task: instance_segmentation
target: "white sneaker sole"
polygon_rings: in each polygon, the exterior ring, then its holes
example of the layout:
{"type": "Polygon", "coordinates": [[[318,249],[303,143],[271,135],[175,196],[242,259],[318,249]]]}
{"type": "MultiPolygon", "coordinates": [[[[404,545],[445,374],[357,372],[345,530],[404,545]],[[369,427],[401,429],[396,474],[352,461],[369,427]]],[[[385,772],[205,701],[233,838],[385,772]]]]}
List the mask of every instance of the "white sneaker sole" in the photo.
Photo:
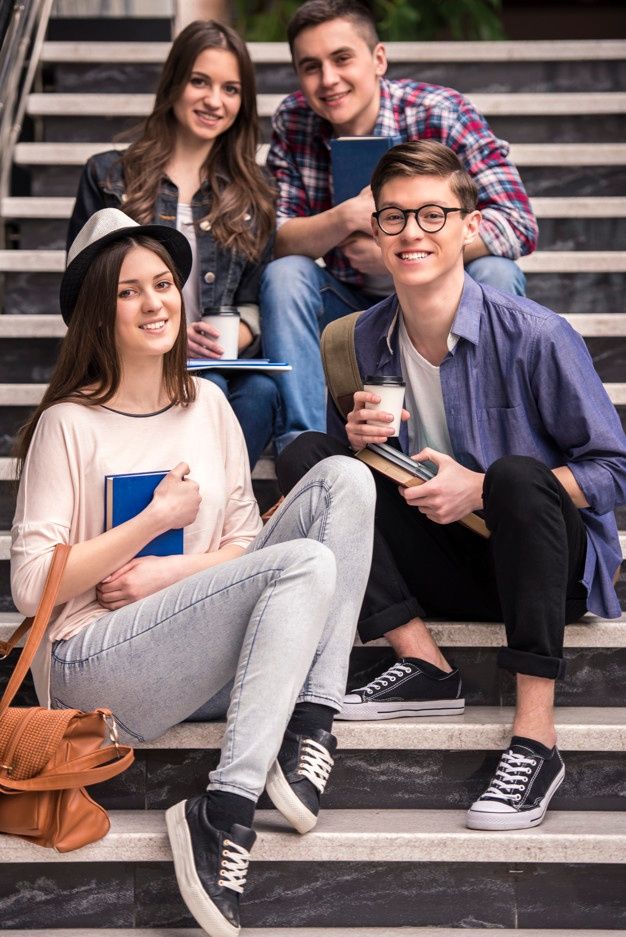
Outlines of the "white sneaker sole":
{"type": "Polygon", "coordinates": [[[425,701],[385,702],[370,701],[361,703],[344,703],[341,711],[334,716],[336,720],[356,721],[363,720],[379,720],[413,716],[435,716],[458,715],[463,714],[465,706],[465,698],[425,701]]]}
{"type": "Polygon", "coordinates": [[[318,817],[307,808],[292,790],[283,773],[277,759],[271,767],[266,780],[266,791],[275,807],[300,834],[304,834],[310,831],[317,823],[318,817]]]}
{"type": "Polygon", "coordinates": [[[205,891],[195,869],[191,838],[185,816],[186,800],[166,810],[165,817],[167,829],[172,849],[176,877],[181,894],[188,909],[198,923],[209,937],[238,937],[241,929],[230,924],[224,917],[205,891]]]}
{"type": "Polygon", "coordinates": [[[498,813],[482,810],[473,806],[468,811],[466,817],[466,825],[469,829],[484,830],[488,831],[525,829],[537,826],[543,821],[551,799],[558,789],[563,781],[566,769],[563,767],[549,788],[541,805],[532,810],[518,813],[498,813]]]}

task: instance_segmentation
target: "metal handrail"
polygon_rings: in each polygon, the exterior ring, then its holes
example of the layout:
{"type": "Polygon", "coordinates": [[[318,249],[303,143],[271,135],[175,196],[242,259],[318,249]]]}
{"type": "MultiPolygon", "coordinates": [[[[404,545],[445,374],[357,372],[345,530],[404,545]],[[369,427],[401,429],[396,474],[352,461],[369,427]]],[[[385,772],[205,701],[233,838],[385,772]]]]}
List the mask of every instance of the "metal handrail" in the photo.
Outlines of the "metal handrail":
{"type": "Polygon", "coordinates": [[[28,97],[34,80],[52,7],[53,0],[15,0],[11,19],[0,52],[0,155],[0,200],[9,194],[10,176],[14,149],[20,135],[28,97]]]}

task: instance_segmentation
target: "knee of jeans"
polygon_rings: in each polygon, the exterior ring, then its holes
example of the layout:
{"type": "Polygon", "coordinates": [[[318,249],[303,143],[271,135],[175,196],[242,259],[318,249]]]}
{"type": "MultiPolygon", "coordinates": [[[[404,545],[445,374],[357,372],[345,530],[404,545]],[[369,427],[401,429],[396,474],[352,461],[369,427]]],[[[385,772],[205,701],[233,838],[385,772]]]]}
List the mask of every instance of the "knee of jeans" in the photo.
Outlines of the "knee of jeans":
{"type": "Polygon", "coordinates": [[[350,499],[351,511],[352,516],[365,519],[365,512],[373,511],[376,499],[376,490],[372,473],[365,464],[353,457],[341,455],[334,455],[320,463],[315,467],[320,476],[328,481],[335,491],[340,490],[346,492],[350,499]]]}
{"type": "Polygon", "coordinates": [[[253,397],[265,405],[277,407],[280,401],[280,394],[277,385],[268,375],[251,373],[247,377],[245,391],[247,395],[253,397]]]}
{"type": "Polygon", "coordinates": [[[475,281],[495,288],[507,293],[515,295],[525,295],[526,280],[523,272],[516,262],[508,258],[489,255],[472,260],[466,267],[467,272],[475,281]]]}
{"type": "Polygon", "coordinates": [[[553,476],[549,468],[539,461],[531,457],[523,456],[505,456],[498,459],[489,466],[485,475],[484,490],[485,507],[488,509],[493,502],[502,500],[512,510],[517,506],[521,514],[527,516],[529,507],[533,500],[533,492],[537,490],[537,483],[551,482],[553,476]]]}
{"type": "Polygon", "coordinates": [[[301,289],[303,281],[312,282],[317,290],[318,286],[318,268],[314,260],[305,256],[295,255],[290,255],[270,262],[264,269],[261,280],[261,290],[264,295],[275,292],[280,299],[282,304],[286,296],[297,290],[301,289]]]}

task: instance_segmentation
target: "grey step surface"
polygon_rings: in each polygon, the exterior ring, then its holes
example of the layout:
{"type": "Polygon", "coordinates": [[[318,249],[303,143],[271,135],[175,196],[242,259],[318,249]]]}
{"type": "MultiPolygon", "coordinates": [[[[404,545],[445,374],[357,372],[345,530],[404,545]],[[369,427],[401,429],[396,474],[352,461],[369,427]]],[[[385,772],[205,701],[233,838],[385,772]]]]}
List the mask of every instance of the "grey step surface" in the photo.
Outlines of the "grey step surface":
{"type": "MultiPolygon", "coordinates": [[[[390,927],[335,928],[318,927],[314,928],[243,928],[239,937],[494,937],[494,929],[488,928],[390,927]]],[[[29,930],[27,937],[205,937],[205,932],[196,928],[165,928],[147,929],[143,928],[81,929],[80,934],[73,929],[29,930]]],[[[498,928],[495,937],[572,937],[572,930],[552,929],[502,929],[498,928]]],[[[577,929],[575,937],[618,937],[626,931],[577,929]]],[[[2,930],[3,937],[25,937],[24,930],[2,930]]]]}
{"type": "MultiPolygon", "coordinates": [[[[521,863],[626,864],[626,813],[607,811],[584,814],[551,810],[541,827],[529,830],[486,832],[465,829],[464,811],[442,810],[337,810],[322,812],[318,826],[305,837],[297,835],[276,811],[258,811],[255,820],[257,839],[252,856],[253,862],[394,862],[474,862],[479,855],[481,863],[521,863]]],[[[110,811],[111,830],[104,839],[74,852],[59,854],[16,838],[0,835],[0,862],[58,864],[85,862],[114,862],[135,863],[171,861],[171,854],[161,811],[110,811]]]]}
{"type": "MultiPolygon", "coordinates": [[[[513,143],[510,150],[511,159],[520,167],[536,166],[543,167],[588,166],[622,166],[626,161],[626,143],[558,143],[513,143]]],[[[35,143],[23,142],[17,144],[14,151],[14,162],[19,165],[82,165],[92,154],[113,148],[122,150],[126,147],[121,144],[83,142],[73,143],[35,143]]],[[[269,146],[263,143],[258,150],[257,161],[261,164],[265,163],[269,146]]]]}
{"type": "MultiPolygon", "coordinates": [[[[521,268],[527,273],[626,273],[626,251],[555,251],[538,251],[530,255],[519,258],[518,262],[521,268]]],[[[42,250],[0,250],[0,272],[57,273],[63,272],[65,268],[65,252],[61,250],[42,250]]]]}
{"type": "MultiPolygon", "coordinates": [[[[489,117],[500,115],[531,116],[546,116],[614,114],[626,114],[626,92],[585,92],[572,93],[473,93],[468,96],[479,112],[489,117]]],[[[33,116],[115,116],[142,117],[150,113],[154,100],[154,94],[80,94],[52,92],[31,94],[28,98],[27,113],[33,116]]],[[[256,97],[259,117],[271,117],[279,106],[285,95],[260,94],[256,97]]]]}
{"type": "MultiPolygon", "coordinates": [[[[531,199],[532,208],[538,218],[626,218],[626,197],[587,197],[575,198],[537,198],[531,199]]],[[[23,197],[5,197],[0,204],[0,217],[6,219],[67,219],[71,214],[74,204],[74,197],[23,197]]],[[[52,148],[54,144],[42,144],[52,148]]],[[[106,144],[101,145],[106,149],[106,144]]]]}
{"type": "MultiPolygon", "coordinates": [[[[61,338],[65,335],[66,327],[60,315],[24,315],[6,312],[0,315],[0,339],[17,338],[61,338]]],[[[563,314],[563,316],[581,335],[589,337],[619,337],[626,336],[626,313],[599,313],[595,314],[563,314]]],[[[0,479],[2,470],[0,467],[0,479]]]]}
{"type": "MultiPolygon", "coordinates": [[[[393,42],[385,43],[389,61],[410,63],[427,62],[512,62],[622,60],[626,57],[626,41],[619,39],[599,40],[526,41],[470,42],[393,42]]],[[[65,62],[73,64],[80,62],[128,63],[162,63],[169,52],[170,44],[163,42],[91,42],[74,42],[46,41],[43,46],[41,61],[51,63],[65,62]]],[[[254,64],[290,64],[291,60],[288,44],[284,42],[248,42],[247,46],[254,64]]]]}

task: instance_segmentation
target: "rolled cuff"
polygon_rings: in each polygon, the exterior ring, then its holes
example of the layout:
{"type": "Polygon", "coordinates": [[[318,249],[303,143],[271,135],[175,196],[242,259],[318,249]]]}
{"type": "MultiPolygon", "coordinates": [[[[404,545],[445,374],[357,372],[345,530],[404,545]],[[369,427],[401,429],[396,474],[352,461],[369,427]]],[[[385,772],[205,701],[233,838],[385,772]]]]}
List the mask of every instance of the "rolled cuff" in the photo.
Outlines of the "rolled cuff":
{"type": "Polygon", "coordinates": [[[566,663],[564,659],[537,654],[506,647],[501,647],[498,652],[497,659],[497,666],[514,674],[520,673],[531,676],[535,676],[555,680],[564,678],[566,671],[566,663]]]}
{"type": "Polygon", "coordinates": [[[359,637],[364,644],[382,637],[388,632],[406,623],[415,617],[423,615],[423,611],[415,599],[409,598],[369,617],[359,621],[358,626],[359,637]]]}

